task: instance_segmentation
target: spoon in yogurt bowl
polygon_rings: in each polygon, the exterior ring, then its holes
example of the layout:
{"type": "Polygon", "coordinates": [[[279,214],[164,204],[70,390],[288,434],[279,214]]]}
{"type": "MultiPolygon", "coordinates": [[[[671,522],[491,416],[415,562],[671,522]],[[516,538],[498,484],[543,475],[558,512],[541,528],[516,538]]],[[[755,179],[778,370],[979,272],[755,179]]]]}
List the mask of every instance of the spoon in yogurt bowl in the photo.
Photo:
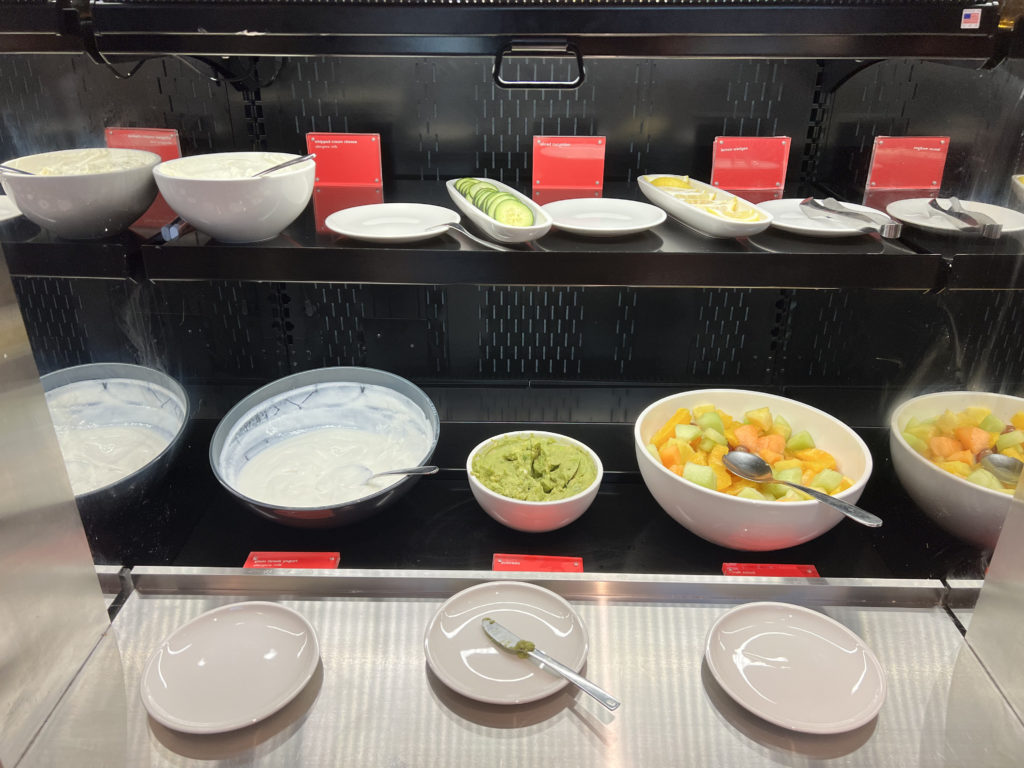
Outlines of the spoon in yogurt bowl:
{"type": "Polygon", "coordinates": [[[0,171],[4,171],[11,172],[23,175],[36,175],[34,173],[11,166],[2,164],[0,164],[0,171]]]}
{"type": "Polygon", "coordinates": [[[995,476],[997,480],[1016,486],[1024,469],[1024,463],[1014,457],[997,453],[993,453],[984,456],[980,461],[981,465],[995,476]]]}
{"type": "Polygon", "coordinates": [[[260,177],[271,173],[275,171],[313,159],[317,156],[314,152],[303,156],[293,158],[258,172],[252,175],[253,178],[260,177]]]}
{"type": "Polygon", "coordinates": [[[387,470],[375,473],[368,467],[356,464],[340,467],[335,476],[343,478],[344,485],[354,486],[363,485],[375,478],[392,475],[431,475],[440,471],[438,466],[430,465],[387,470]]]}
{"type": "Polygon", "coordinates": [[[820,491],[795,483],[775,478],[769,464],[754,453],[733,450],[723,456],[723,463],[730,472],[744,479],[759,483],[777,483],[797,489],[817,500],[835,508],[848,517],[868,527],[880,527],[883,521],[876,516],[854,505],[820,491]]]}

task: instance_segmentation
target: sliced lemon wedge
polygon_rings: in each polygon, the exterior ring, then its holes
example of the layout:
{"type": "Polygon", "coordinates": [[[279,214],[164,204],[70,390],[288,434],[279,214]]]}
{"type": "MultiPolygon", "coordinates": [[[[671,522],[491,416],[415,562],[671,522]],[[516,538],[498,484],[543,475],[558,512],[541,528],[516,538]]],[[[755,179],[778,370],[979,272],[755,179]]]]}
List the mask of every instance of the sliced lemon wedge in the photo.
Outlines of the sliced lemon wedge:
{"type": "Polygon", "coordinates": [[[655,186],[669,188],[693,188],[688,176],[661,176],[650,180],[650,183],[655,186]]]}

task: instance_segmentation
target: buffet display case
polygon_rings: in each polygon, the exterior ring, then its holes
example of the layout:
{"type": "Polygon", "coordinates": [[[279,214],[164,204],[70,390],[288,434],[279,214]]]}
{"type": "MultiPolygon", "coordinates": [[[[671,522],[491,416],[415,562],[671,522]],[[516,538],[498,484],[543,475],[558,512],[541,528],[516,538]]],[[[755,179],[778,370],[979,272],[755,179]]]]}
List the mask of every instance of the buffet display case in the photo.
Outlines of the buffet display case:
{"type": "MultiPolygon", "coordinates": [[[[996,654],[978,659],[962,641],[997,547],[922,508],[899,478],[890,450],[890,415],[907,398],[951,389],[1020,396],[1024,359],[1018,333],[1024,282],[1024,226],[992,238],[904,222],[899,238],[860,232],[827,239],[772,226],[745,237],[712,237],[672,217],[640,233],[598,238],[555,228],[533,242],[491,245],[474,225],[410,242],[364,242],[329,231],[323,217],[339,204],[317,187],[308,208],[277,237],[258,243],[221,243],[198,231],[149,223],[105,239],[67,240],[18,215],[0,220],[0,245],[39,375],[91,363],[128,363],[160,369],[187,391],[187,427],[165,474],[130,504],[81,512],[90,551],[105,584],[130,702],[124,705],[94,666],[79,676],[25,760],[57,760],[81,729],[87,701],[115,701],[100,719],[129,726],[113,749],[124,764],[331,764],[326,733],[337,718],[365,727],[398,711],[418,728],[390,746],[368,737],[352,747],[361,765],[477,764],[502,754],[501,731],[519,736],[508,748],[523,763],[556,757],[576,764],[718,762],[747,766],[780,759],[860,765],[1006,765],[1024,739],[1015,684],[996,654]],[[667,515],[640,474],[634,424],[647,405],[679,391],[725,388],[779,395],[816,407],[853,428],[874,460],[859,505],[883,518],[881,529],[844,521],[798,546],[752,552],[711,543],[667,515]],[[429,396],[441,423],[431,461],[441,469],[377,513],[351,525],[310,530],[255,515],[211,470],[211,441],[219,421],[248,393],[294,373],[338,366],[378,369],[407,379],[429,396]],[[875,721],[837,739],[793,734],[746,713],[717,686],[699,650],[715,616],[739,603],[763,600],[809,604],[858,631],[891,671],[889,708],[875,721]],[[315,685],[267,722],[225,737],[185,737],[148,718],[135,692],[149,651],[176,626],[235,598],[280,601],[318,620],[323,654],[315,685]],[[462,699],[422,665],[422,628],[448,596],[470,585],[504,578],[529,579],[576,603],[596,638],[587,669],[636,704],[626,718],[610,716],[564,692],[540,705],[509,708],[462,699]],[[466,458],[481,440],[512,430],[556,431],[586,444],[600,456],[604,476],[593,504],[572,524],[544,534],[512,530],[483,513],[467,481],[466,458]],[[340,571],[242,571],[252,553],[337,552],[340,571]],[[501,554],[579,559],[584,575],[492,571],[501,554]],[[428,748],[417,743],[439,711],[450,727],[428,748]],[[375,667],[389,667],[388,696],[371,702],[375,667]],[[689,693],[670,703],[652,668],[689,693]],[[348,652],[372,635],[385,638],[353,664],[348,652]],[[963,745],[983,731],[992,748],[984,757],[963,745]],[[330,683],[344,676],[355,698],[330,683]],[[318,738],[291,740],[300,727],[318,738]]],[[[604,141],[602,197],[645,202],[639,177],[670,173],[711,180],[715,137],[788,137],[792,147],[777,198],[871,202],[870,171],[878,136],[941,137],[948,145],[944,170],[928,194],[1024,211],[1024,118],[1020,28],[1011,5],[957,0],[794,2],[279,2],[0,0],[0,161],[51,150],[102,145],[107,128],[173,128],[184,156],[243,150],[306,153],[308,133],[370,134],[380,138],[381,180],[375,188],[347,190],[346,200],[457,207],[446,181],[488,177],[530,195],[534,136],[596,136],[604,141]]],[[[1003,604],[985,629],[1012,624],[1014,611],[1003,604]]],[[[107,666],[117,650],[101,643],[92,663],[107,666]]]]}

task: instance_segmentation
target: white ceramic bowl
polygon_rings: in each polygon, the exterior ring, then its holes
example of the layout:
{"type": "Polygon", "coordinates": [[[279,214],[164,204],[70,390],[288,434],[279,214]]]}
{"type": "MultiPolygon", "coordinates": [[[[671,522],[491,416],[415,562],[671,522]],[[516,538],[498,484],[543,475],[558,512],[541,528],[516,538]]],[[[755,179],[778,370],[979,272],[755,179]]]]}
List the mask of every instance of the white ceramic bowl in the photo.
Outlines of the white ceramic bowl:
{"type": "Polygon", "coordinates": [[[705,389],[679,393],[656,401],[641,413],[634,427],[635,450],[641,474],[649,490],[662,508],[674,519],[693,533],[716,544],[736,550],[767,551],[792,547],[813,539],[828,531],[844,518],[842,513],[827,505],[814,501],[781,502],[744,499],[701,487],[686,480],[667,469],[648,452],[646,446],[656,432],[680,408],[711,404],[738,419],[747,411],[766,406],[777,416],[784,416],[795,431],[808,430],[818,446],[833,455],[841,472],[855,483],[836,497],[853,503],[858,500],[871,474],[873,463],[868,447],[853,430],[827,413],[795,400],[760,392],[724,389],[705,389]]]}
{"type": "Polygon", "coordinates": [[[744,237],[756,234],[768,228],[774,218],[769,212],[749,202],[722,189],[691,178],[689,182],[693,189],[734,197],[743,205],[757,210],[761,217],[755,221],[741,221],[720,217],[708,212],[697,206],[674,196],[672,192],[679,192],[679,188],[667,188],[654,185],[651,180],[668,176],[682,177],[671,174],[650,174],[638,178],[639,187],[646,198],[652,203],[662,208],[675,218],[705,234],[721,238],[744,237]]]}
{"type": "Polygon", "coordinates": [[[536,240],[548,232],[554,223],[551,216],[540,206],[528,197],[509,186],[490,178],[480,178],[479,180],[488,182],[500,190],[514,195],[518,200],[531,209],[534,215],[534,226],[524,227],[509,226],[500,223],[477,208],[454,187],[457,180],[449,180],[446,184],[450,197],[462,213],[469,219],[488,237],[502,243],[521,243],[536,240]]]}
{"type": "Polygon", "coordinates": [[[161,193],[174,211],[200,231],[219,241],[227,243],[259,242],[276,237],[303,212],[311,198],[315,175],[315,164],[312,160],[297,164],[265,176],[253,178],[252,174],[298,156],[293,154],[270,152],[225,152],[181,158],[162,163],[152,170],[161,193]]]}
{"type": "Polygon", "coordinates": [[[959,538],[985,549],[994,548],[1011,502],[1011,495],[978,486],[941,469],[913,450],[901,435],[911,417],[922,419],[938,416],[947,409],[957,413],[972,405],[989,408],[994,415],[1007,422],[1013,414],[1024,409],[1024,398],[994,393],[957,391],[926,394],[912,398],[897,406],[890,416],[890,450],[894,468],[903,487],[918,506],[941,527],[959,538]]]}
{"type": "Polygon", "coordinates": [[[528,532],[547,532],[563,527],[579,518],[589,507],[597,495],[603,476],[603,465],[597,454],[585,444],[561,434],[535,430],[527,430],[500,434],[481,442],[468,455],[466,468],[472,493],[485,512],[497,521],[513,529],[528,532]],[[525,501],[506,497],[487,488],[473,475],[472,468],[473,459],[479,452],[494,441],[508,437],[529,435],[554,439],[558,442],[570,444],[587,453],[593,461],[597,470],[595,481],[583,491],[573,496],[551,501],[525,501]]]}
{"type": "Polygon", "coordinates": [[[30,176],[0,170],[0,183],[11,200],[24,215],[39,226],[62,238],[83,240],[107,237],[124,231],[145,212],[155,198],[157,191],[151,172],[160,161],[159,155],[141,150],[92,148],[54,151],[7,160],[3,164],[38,174],[30,176]]]}

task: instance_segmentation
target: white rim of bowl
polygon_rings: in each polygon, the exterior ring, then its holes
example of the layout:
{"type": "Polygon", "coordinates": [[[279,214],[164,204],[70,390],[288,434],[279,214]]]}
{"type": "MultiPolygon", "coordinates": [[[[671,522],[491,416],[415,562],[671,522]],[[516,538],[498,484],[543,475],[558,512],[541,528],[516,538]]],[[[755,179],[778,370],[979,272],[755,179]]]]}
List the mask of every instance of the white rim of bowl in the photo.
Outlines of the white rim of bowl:
{"type": "Polygon", "coordinates": [[[603,476],[603,464],[595,451],[585,444],[564,434],[540,430],[517,430],[509,432],[500,433],[484,440],[472,449],[467,457],[466,470],[471,484],[496,500],[509,501],[524,505],[542,508],[576,499],[591,491],[595,486],[599,486],[603,476]],[[503,438],[518,435],[536,435],[553,438],[573,445],[585,451],[595,463],[596,469],[596,475],[594,481],[584,489],[574,495],[548,501],[531,501],[518,499],[500,494],[488,488],[473,475],[472,468],[472,462],[474,457],[478,452],[489,444],[503,438]]]}
{"type": "Polygon", "coordinates": [[[276,152],[228,152],[193,155],[160,162],[153,169],[153,173],[170,180],[215,183],[230,183],[262,181],[266,178],[280,178],[303,173],[309,170],[309,165],[312,165],[315,171],[315,160],[311,159],[277,171],[268,177],[251,176],[228,179],[199,178],[187,176],[175,176],[166,174],[163,170],[164,165],[179,164],[183,161],[199,158],[225,157],[243,155],[273,154],[288,155],[279,162],[285,162],[289,159],[297,158],[302,156],[294,153],[276,152]]]}
{"type": "MultiPolygon", "coordinates": [[[[647,461],[667,475],[705,494],[712,498],[726,496],[742,502],[757,505],[767,505],[771,508],[778,508],[779,501],[748,499],[705,488],[689,481],[669,470],[651,456],[640,436],[640,426],[650,411],[664,402],[695,393],[720,393],[754,395],[778,402],[792,403],[822,415],[848,433],[861,449],[865,459],[865,467],[861,475],[851,487],[835,495],[836,498],[844,498],[852,492],[864,487],[873,470],[873,458],[866,444],[855,431],[843,422],[830,414],[805,403],[778,395],[757,392],[752,390],[720,389],[703,389],[701,390],[689,390],[664,397],[648,405],[638,417],[634,425],[634,444],[647,461]]],[[[808,508],[822,503],[812,499],[811,500],[784,502],[787,507],[808,508]]]]}
{"type": "Polygon", "coordinates": [[[954,473],[948,472],[924,457],[911,447],[904,438],[898,422],[899,417],[905,408],[922,401],[941,395],[987,395],[1001,397],[1020,403],[1020,410],[1024,410],[1024,399],[1013,395],[983,391],[951,390],[920,395],[905,401],[894,409],[890,418],[889,428],[891,435],[895,435],[899,443],[903,447],[913,456],[914,460],[952,479],[966,487],[982,491],[994,498],[1004,499],[1008,502],[1015,495],[1001,492],[972,483],[954,473]]]}
{"type": "Polygon", "coordinates": [[[9,165],[14,168],[19,168],[18,163],[23,160],[30,159],[46,155],[53,155],[85,151],[93,149],[105,149],[111,152],[150,155],[150,163],[131,167],[91,173],[77,174],[50,174],[42,175],[35,173],[31,175],[7,173],[7,179],[14,178],[23,180],[34,179],[61,179],[86,178],[93,179],[104,176],[122,174],[129,171],[146,169],[153,171],[162,163],[162,158],[158,154],[145,150],[126,148],[91,147],[76,149],[56,150],[19,157],[3,161],[4,165],[9,165]]]}

